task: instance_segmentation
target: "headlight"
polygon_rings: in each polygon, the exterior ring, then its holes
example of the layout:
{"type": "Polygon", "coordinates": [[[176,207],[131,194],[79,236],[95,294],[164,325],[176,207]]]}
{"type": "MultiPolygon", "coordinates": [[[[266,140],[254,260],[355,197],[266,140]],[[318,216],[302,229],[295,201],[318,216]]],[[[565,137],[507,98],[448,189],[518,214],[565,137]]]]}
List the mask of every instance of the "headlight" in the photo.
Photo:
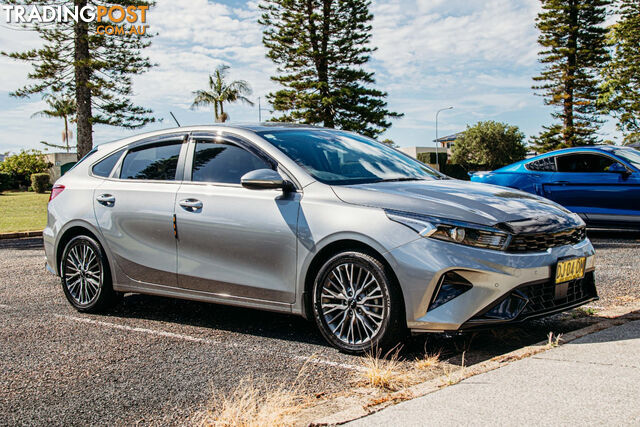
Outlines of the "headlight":
{"type": "Polygon", "coordinates": [[[385,210],[389,219],[404,225],[414,230],[422,236],[469,246],[498,250],[505,250],[507,247],[511,238],[509,234],[494,228],[471,223],[409,213],[400,211],[390,210],[385,210]]]}

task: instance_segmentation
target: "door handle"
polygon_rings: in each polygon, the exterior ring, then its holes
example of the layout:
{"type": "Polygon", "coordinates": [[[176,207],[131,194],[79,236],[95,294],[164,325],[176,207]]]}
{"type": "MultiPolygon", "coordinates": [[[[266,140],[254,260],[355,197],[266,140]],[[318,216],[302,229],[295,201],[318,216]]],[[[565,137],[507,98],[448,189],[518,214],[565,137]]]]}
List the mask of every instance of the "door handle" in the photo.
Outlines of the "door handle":
{"type": "Polygon", "coordinates": [[[100,195],[96,198],[97,202],[103,205],[110,207],[114,205],[115,203],[115,198],[113,195],[109,194],[103,194],[101,195],[100,195]]]}
{"type": "Polygon", "coordinates": [[[179,205],[184,209],[190,212],[194,212],[203,208],[203,204],[200,200],[194,199],[184,199],[179,202],[179,205]]]}

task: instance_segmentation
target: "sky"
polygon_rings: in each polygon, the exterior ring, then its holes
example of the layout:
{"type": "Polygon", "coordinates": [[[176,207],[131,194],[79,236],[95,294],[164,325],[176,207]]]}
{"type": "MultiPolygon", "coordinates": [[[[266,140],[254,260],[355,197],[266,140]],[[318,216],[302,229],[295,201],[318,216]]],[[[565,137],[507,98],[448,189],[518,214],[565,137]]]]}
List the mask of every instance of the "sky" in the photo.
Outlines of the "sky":
{"type": "MultiPolygon", "coordinates": [[[[518,126],[528,137],[537,134],[543,125],[550,125],[552,108],[531,90],[533,76],[539,72],[537,34],[534,24],[539,8],[539,0],[375,0],[370,8],[374,16],[371,45],[377,47],[367,68],[375,72],[376,87],[388,93],[388,109],[404,114],[380,138],[390,138],[400,146],[432,146],[436,134],[435,111],[451,106],[455,108],[439,113],[438,136],[459,132],[479,121],[494,120],[518,126]]],[[[147,13],[148,30],[158,34],[145,52],[157,66],[150,71],[134,78],[134,103],[153,109],[158,122],[134,131],[99,125],[94,127],[94,143],[98,144],[148,131],[176,126],[168,112],[173,112],[182,126],[213,123],[213,108],[190,109],[193,91],[206,88],[208,74],[221,64],[231,65],[230,78],[248,80],[253,89],[254,108],[243,103],[226,106],[231,122],[258,122],[258,96],[262,101],[262,120],[272,117],[264,97],[279,87],[269,78],[276,73],[275,65],[265,57],[257,1],[157,0],[157,5],[147,13]]],[[[27,99],[11,98],[8,93],[26,84],[30,66],[0,56],[0,153],[31,148],[45,149],[38,141],[60,142],[64,123],[59,119],[30,117],[46,106],[38,96],[27,99]]],[[[40,45],[37,34],[13,29],[4,22],[4,13],[0,27],[0,50],[20,51],[40,45]]],[[[620,140],[612,120],[602,125],[600,135],[606,139],[620,140]]]]}

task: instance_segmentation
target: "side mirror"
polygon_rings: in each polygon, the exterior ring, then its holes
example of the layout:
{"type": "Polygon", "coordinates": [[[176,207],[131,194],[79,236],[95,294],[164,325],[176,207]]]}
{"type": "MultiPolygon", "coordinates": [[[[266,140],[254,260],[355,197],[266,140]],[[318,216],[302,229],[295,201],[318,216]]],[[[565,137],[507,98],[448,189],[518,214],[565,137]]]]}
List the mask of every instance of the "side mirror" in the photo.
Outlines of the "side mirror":
{"type": "Polygon", "coordinates": [[[247,173],[241,177],[241,185],[248,189],[260,190],[269,189],[281,189],[286,192],[292,190],[293,186],[290,182],[283,179],[276,171],[269,169],[258,169],[247,173]]]}
{"type": "Polygon", "coordinates": [[[608,171],[612,173],[618,173],[624,176],[628,176],[629,175],[629,171],[628,170],[625,166],[620,163],[616,162],[609,166],[608,171]]]}

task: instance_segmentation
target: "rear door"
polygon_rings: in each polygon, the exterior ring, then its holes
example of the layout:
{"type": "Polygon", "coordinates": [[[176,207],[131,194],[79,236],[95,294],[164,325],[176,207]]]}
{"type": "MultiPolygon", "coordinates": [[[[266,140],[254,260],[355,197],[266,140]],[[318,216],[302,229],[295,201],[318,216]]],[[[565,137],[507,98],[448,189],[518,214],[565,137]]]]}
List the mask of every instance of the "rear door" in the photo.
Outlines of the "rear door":
{"type": "Polygon", "coordinates": [[[178,134],[148,140],[129,148],[124,154],[110,176],[94,192],[94,210],[101,231],[115,257],[115,261],[129,278],[140,282],[170,286],[177,286],[177,250],[173,227],[173,218],[176,194],[182,177],[181,156],[186,154],[186,135],[178,134]]]}
{"type": "Polygon", "coordinates": [[[578,152],[556,156],[557,171],[550,176],[548,181],[544,185],[544,196],[566,207],[574,212],[584,214],[608,214],[623,213],[629,206],[628,199],[625,195],[628,190],[628,181],[622,173],[610,171],[611,166],[619,163],[612,157],[594,152],[578,152]]]}
{"type": "Polygon", "coordinates": [[[295,297],[297,222],[301,193],[296,192],[285,194],[280,190],[252,190],[240,186],[240,178],[249,171],[267,168],[276,169],[275,163],[246,141],[230,135],[212,135],[193,135],[185,167],[185,180],[178,193],[175,206],[178,234],[178,278],[180,287],[227,297],[292,303],[295,297]]]}

